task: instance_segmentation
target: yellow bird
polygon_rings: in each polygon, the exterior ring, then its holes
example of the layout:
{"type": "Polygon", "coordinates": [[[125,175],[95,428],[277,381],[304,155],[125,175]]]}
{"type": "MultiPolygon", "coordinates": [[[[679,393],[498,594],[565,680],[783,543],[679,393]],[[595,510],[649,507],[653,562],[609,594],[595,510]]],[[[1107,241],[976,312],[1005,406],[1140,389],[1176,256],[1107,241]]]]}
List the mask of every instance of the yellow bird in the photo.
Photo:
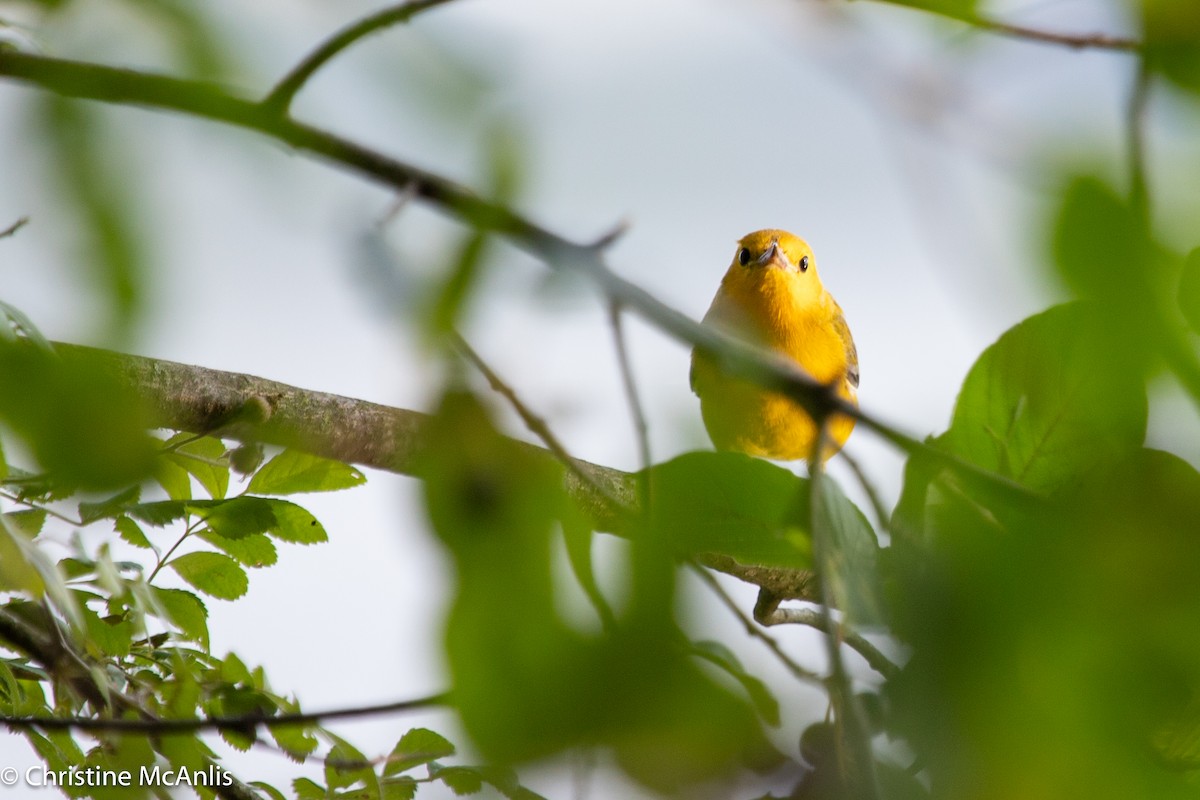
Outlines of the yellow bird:
{"type": "MultiPolygon", "coordinates": [[[[841,308],[822,284],[811,249],[805,241],[786,231],[770,229],[753,232],[741,239],[732,262],[703,321],[745,341],[787,356],[819,382],[833,385],[841,397],[856,405],[859,372],[856,348],[841,308]]],[[[802,407],[784,395],[722,373],[712,357],[698,349],[692,353],[691,386],[700,399],[704,424],[716,448],[779,460],[810,459],[817,429],[802,407]]],[[[855,426],[853,418],[834,414],[827,426],[828,443],[821,455],[822,462],[839,451],[855,426]]]]}

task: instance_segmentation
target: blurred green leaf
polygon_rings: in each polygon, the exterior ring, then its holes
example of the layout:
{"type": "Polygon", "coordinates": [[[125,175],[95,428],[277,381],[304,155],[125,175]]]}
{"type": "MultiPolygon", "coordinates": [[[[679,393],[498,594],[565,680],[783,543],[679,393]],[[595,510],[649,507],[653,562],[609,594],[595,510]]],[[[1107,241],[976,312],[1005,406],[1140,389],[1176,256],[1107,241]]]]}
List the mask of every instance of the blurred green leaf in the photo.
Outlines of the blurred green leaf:
{"type": "Polygon", "coordinates": [[[430,769],[430,777],[445,784],[454,794],[459,796],[475,794],[481,791],[483,787],[483,778],[475,768],[460,766],[450,766],[448,767],[434,767],[430,769]]]}
{"type": "MultiPolygon", "coordinates": [[[[818,483],[819,491],[816,502],[816,523],[820,524],[831,550],[825,558],[820,575],[835,603],[849,622],[856,626],[875,626],[883,623],[884,615],[879,570],[877,559],[879,548],[876,536],[865,516],[844,494],[832,477],[825,476],[818,483]]],[[[802,508],[793,513],[805,513],[802,508]]]]}
{"type": "Polygon", "coordinates": [[[86,642],[89,648],[94,648],[96,657],[124,657],[129,655],[135,630],[131,621],[123,619],[102,618],[85,604],[79,603],[79,609],[85,624],[87,636],[86,642]]]}
{"type": "Polygon", "coordinates": [[[297,778],[291,783],[297,800],[326,800],[329,796],[324,787],[307,778],[297,778]]]}
{"type": "Polygon", "coordinates": [[[240,565],[233,559],[221,554],[208,552],[196,552],[179,556],[168,563],[184,580],[203,593],[219,599],[233,600],[245,594],[248,588],[248,577],[240,565]]]}
{"type": "MultiPolygon", "coordinates": [[[[287,755],[298,763],[302,763],[303,759],[315,751],[319,744],[317,737],[313,733],[315,725],[272,725],[269,730],[276,743],[287,755]]],[[[290,712],[299,709],[285,709],[290,712]]]]}
{"type": "Polygon", "coordinates": [[[370,788],[370,797],[378,797],[381,792],[378,781],[369,761],[363,753],[347,741],[339,737],[330,735],[333,744],[325,761],[325,780],[331,789],[347,788],[361,781],[370,788]]]}
{"type": "Polygon", "coordinates": [[[728,674],[742,685],[760,716],[770,725],[779,726],[781,720],[778,701],[764,682],[746,671],[733,652],[720,643],[712,641],[693,642],[693,648],[696,655],[715,665],[728,674]]]}
{"type": "MultiPolygon", "coordinates": [[[[281,791],[271,785],[261,781],[251,781],[249,785],[268,794],[270,800],[288,800],[281,791]]],[[[303,797],[297,788],[297,796],[298,800],[303,800],[303,797]]],[[[322,793],[321,797],[325,797],[322,793]]]]}
{"type": "Polygon", "coordinates": [[[28,552],[30,546],[26,537],[21,533],[13,531],[11,526],[4,518],[0,516],[0,590],[25,592],[35,598],[41,597],[45,591],[45,583],[40,573],[30,559],[28,552]]]}
{"type": "Polygon", "coordinates": [[[366,482],[365,475],[359,470],[347,464],[301,452],[297,450],[287,449],[278,454],[265,464],[254,474],[247,489],[250,493],[268,495],[288,495],[297,493],[331,491],[354,487],[366,482]]]}
{"type": "Polygon", "coordinates": [[[61,485],[101,490],[138,484],[153,465],[154,443],[147,432],[148,420],[136,397],[99,364],[83,358],[73,358],[69,363],[25,343],[0,344],[0,417],[25,441],[43,468],[49,471],[61,485]]]}
{"type": "Polygon", "coordinates": [[[86,524],[103,518],[110,517],[114,518],[123,514],[127,508],[138,503],[140,495],[140,486],[133,486],[107,499],[97,502],[80,502],[79,507],[79,518],[86,524]]]}
{"type": "Polygon", "coordinates": [[[1141,19],[1147,64],[1181,88],[1194,93],[1200,92],[1200,5],[1188,0],[1140,0],[1141,19]]]}
{"type": "Polygon", "coordinates": [[[15,533],[23,534],[26,538],[32,539],[40,533],[47,518],[47,510],[39,508],[7,512],[3,514],[3,519],[15,533]]]}
{"type": "Polygon", "coordinates": [[[882,0],[885,2],[927,11],[943,16],[955,19],[970,20],[976,16],[977,0],[882,0]]]}
{"type": "Polygon", "coordinates": [[[264,498],[241,496],[225,500],[197,501],[187,504],[189,509],[199,514],[211,529],[224,538],[232,540],[273,530],[279,524],[270,501],[264,498]]]}
{"type": "Polygon", "coordinates": [[[51,352],[53,349],[50,343],[26,315],[15,307],[0,300],[0,340],[7,344],[16,344],[18,335],[22,336],[46,352],[51,352]]]}
{"type": "Polygon", "coordinates": [[[1178,304],[1181,312],[1194,333],[1200,333],[1200,248],[1196,248],[1190,252],[1185,261],[1181,276],[1178,292],[1178,304]]]}
{"type": "Polygon", "coordinates": [[[137,171],[128,163],[130,154],[121,148],[126,140],[111,135],[95,107],[49,93],[39,95],[42,135],[36,139],[46,150],[46,162],[65,202],[59,205],[61,211],[74,213],[81,236],[73,243],[78,256],[76,262],[90,271],[92,280],[110,306],[108,326],[111,335],[118,341],[129,340],[143,312],[143,291],[147,269],[142,227],[150,218],[135,192],[139,183],[126,178],[137,171]]]}
{"type": "Polygon", "coordinates": [[[1006,332],[980,356],[965,380],[957,401],[951,426],[937,443],[977,465],[1039,491],[1055,489],[1101,463],[1114,461],[1140,446],[1144,440],[1148,415],[1145,388],[1140,374],[1125,360],[1107,316],[1094,306],[1068,303],[1037,314],[1006,332]]]}
{"type": "Polygon", "coordinates": [[[677,553],[685,555],[709,552],[726,554],[745,564],[789,567],[799,569],[811,568],[811,543],[808,537],[806,514],[796,513],[795,505],[808,481],[768,462],[738,453],[692,452],[651,467],[649,473],[653,522],[665,535],[677,553]]]}

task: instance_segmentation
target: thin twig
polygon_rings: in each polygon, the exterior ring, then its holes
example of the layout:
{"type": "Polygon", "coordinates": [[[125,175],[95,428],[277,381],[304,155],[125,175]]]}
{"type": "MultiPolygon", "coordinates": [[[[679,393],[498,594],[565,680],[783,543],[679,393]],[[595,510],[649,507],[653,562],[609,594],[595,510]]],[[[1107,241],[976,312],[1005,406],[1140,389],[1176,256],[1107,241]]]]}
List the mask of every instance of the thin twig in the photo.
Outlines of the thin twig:
{"type": "MultiPolygon", "coordinates": [[[[868,640],[856,632],[839,625],[837,635],[840,640],[863,657],[869,666],[885,678],[890,679],[896,677],[900,671],[900,667],[889,659],[886,655],[868,640]]],[[[789,608],[776,608],[770,615],[759,620],[767,625],[794,624],[808,626],[828,634],[828,623],[825,616],[813,608],[789,608]]]]}
{"type": "Polygon", "coordinates": [[[695,562],[688,562],[691,568],[718,598],[721,602],[739,621],[748,635],[763,642],[776,658],[798,679],[825,687],[825,681],[820,675],[803,667],[786,654],[776,640],[746,615],[709,571],[695,562]]]}
{"type": "Polygon", "coordinates": [[[130,733],[170,734],[228,729],[235,730],[250,730],[261,726],[266,728],[313,723],[334,719],[343,719],[385,715],[448,705],[450,701],[448,692],[410,700],[365,706],[334,709],[317,712],[299,712],[274,715],[253,714],[209,717],[193,719],[105,719],[90,717],[58,717],[0,716],[0,724],[15,730],[26,729],[100,731],[130,733]]]}
{"type": "Polygon", "coordinates": [[[1126,115],[1126,131],[1128,158],[1129,163],[1130,199],[1131,208],[1141,223],[1148,228],[1150,213],[1146,169],[1146,120],[1151,84],[1151,74],[1146,60],[1144,56],[1138,59],[1126,115]]]}
{"type": "Polygon", "coordinates": [[[455,332],[451,334],[452,343],[460,352],[484,377],[492,389],[506,400],[528,428],[564,466],[583,482],[613,505],[614,509],[623,508],[628,511],[618,498],[580,467],[578,460],[572,457],[551,430],[545,420],[536,414],[522,401],[513,388],[503,381],[461,335],[455,332]]]}
{"type": "Polygon", "coordinates": [[[0,231],[0,239],[9,237],[13,235],[23,227],[29,223],[29,217],[23,215],[8,227],[0,231]]]}
{"type": "MultiPolygon", "coordinates": [[[[1139,50],[1143,45],[1136,39],[1099,33],[1083,34],[1060,33],[1006,22],[979,15],[963,15],[947,13],[934,6],[903,3],[912,8],[945,18],[960,22],[982,31],[1039,43],[1082,49],[1092,48],[1126,52],[1139,50]]],[[[895,0],[877,0],[891,5],[895,0]]]]}
{"type": "Polygon", "coordinates": [[[878,493],[859,462],[844,448],[839,453],[844,463],[848,465],[865,493],[876,517],[877,524],[881,530],[888,530],[890,523],[890,517],[878,493]]]}
{"type": "MultiPolygon", "coordinates": [[[[649,442],[648,425],[632,368],[625,338],[620,305],[612,301],[609,305],[609,319],[617,355],[624,392],[634,426],[638,447],[640,467],[643,472],[651,466],[652,460],[649,442]]],[[[644,512],[648,508],[648,495],[642,498],[644,512]]]]}
{"type": "Polygon", "coordinates": [[[384,28],[405,22],[421,11],[445,3],[449,0],[411,0],[406,2],[380,10],[342,29],[321,44],[282,78],[263,100],[263,105],[280,115],[286,114],[294,97],[312,76],[319,69],[343,50],[363,38],[384,28]]]}

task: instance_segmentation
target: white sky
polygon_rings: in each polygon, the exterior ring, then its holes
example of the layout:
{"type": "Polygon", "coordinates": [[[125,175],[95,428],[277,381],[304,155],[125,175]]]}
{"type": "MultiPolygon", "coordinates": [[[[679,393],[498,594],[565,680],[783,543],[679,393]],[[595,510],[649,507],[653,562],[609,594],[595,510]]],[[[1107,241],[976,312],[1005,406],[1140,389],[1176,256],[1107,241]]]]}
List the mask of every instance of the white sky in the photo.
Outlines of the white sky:
{"type": "MultiPolygon", "coordinates": [[[[1126,57],[969,36],[917,13],[878,4],[775,0],[737,3],[712,0],[464,0],[428,13],[409,28],[378,35],[337,60],[300,96],[295,113],[423,166],[478,184],[484,130],[505,116],[517,122],[528,169],[520,209],[558,232],[588,240],[625,218],[632,227],[610,252],[614,269],[697,319],[703,314],[741,234],[762,227],[785,227],[807,238],[853,329],[861,360],[863,407],[919,436],[946,426],[958,386],[975,356],[1004,329],[1053,300],[1036,275],[1046,236],[1037,214],[1049,185],[1035,167],[1064,148],[1114,157],[1131,62],[1126,57]],[[445,55],[493,74],[475,96],[453,86],[445,55]],[[408,75],[438,78],[451,97],[437,108],[408,75]]],[[[248,134],[176,117],[121,108],[104,115],[127,141],[128,181],[148,198],[145,226],[153,232],[152,311],[135,351],[405,407],[426,408],[438,384],[408,326],[398,325],[364,284],[359,238],[390,204],[389,194],[248,134]]],[[[327,546],[282,548],[279,566],[251,575],[250,595],[235,605],[209,600],[215,648],[265,665],[276,689],[297,692],[309,710],[412,697],[442,688],[437,645],[447,565],[424,529],[413,480],[373,472],[364,490],[300,499],[330,530],[327,546]]],[[[584,284],[546,287],[546,269],[502,248],[467,336],[579,457],[622,468],[637,467],[636,449],[602,306],[584,284]]],[[[64,242],[69,217],[55,206],[20,114],[30,94],[0,81],[0,227],[27,213],[32,224],[0,245],[0,297],[22,309],[53,339],[98,343],[97,302],[64,242]]],[[[249,88],[263,88],[327,33],[371,7],[363,3],[210,2],[211,13],[243,48],[249,88]]],[[[640,323],[631,323],[631,347],[658,460],[707,444],[687,381],[687,350],[640,323]]],[[[41,43],[52,54],[161,66],[157,53],[128,44],[140,31],[84,2],[101,24],[65,24],[41,43]]],[[[1123,32],[1122,21],[1100,2],[1004,3],[1008,19],[1065,30],[1123,32]]],[[[414,207],[387,232],[399,260],[420,274],[453,230],[438,216],[414,207]]],[[[741,643],[737,650],[778,685],[787,680],[711,601],[700,599],[692,626],[741,643]]],[[[406,727],[424,723],[453,734],[442,717],[400,717],[338,727],[368,752],[385,752],[406,727]]],[[[848,445],[891,500],[899,489],[901,460],[871,435],[858,432],[848,445]]],[[[254,753],[231,761],[242,777],[281,781],[297,769],[279,756],[254,753]]],[[[812,693],[796,691],[795,708],[777,742],[791,752],[796,734],[815,714],[812,693]]],[[[791,653],[814,666],[824,661],[816,639],[797,631],[775,631],[791,653]]],[[[0,766],[32,764],[22,739],[0,733],[0,766]]],[[[562,775],[528,773],[532,788],[568,798],[562,775]]],[[[729,582],[749,610],[754,592],[729,582]]]]}

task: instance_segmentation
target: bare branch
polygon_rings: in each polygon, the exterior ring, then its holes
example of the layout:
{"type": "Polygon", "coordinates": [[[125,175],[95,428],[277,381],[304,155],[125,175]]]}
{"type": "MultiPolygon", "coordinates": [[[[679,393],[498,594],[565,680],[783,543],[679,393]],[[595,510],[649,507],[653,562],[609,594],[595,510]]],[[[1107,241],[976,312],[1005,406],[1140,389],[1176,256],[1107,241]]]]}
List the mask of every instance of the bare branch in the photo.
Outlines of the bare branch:
{"type": "MultiPolygon", "coordinates": [[[[863,657],[869,666],[884,677],[889,679],[898,675],[901,669],[872,643],[854,631],[838,626],[837,635],[840,640],[863,657]]],[[[829,625],[824,616],[812,608],[775,608],[771,613],[758,618],[759,622],[766,625],[796,624],[810,627],[828,633],[829,625]]]]}
{"type": "Polygon", "coordinates": [[[0,231],[0,239],[9,237],[13,235],[23,227],[29,223],[29,218],[26,216],[22,216],[8,227],[0,231]]]}
{"type": "Polygon", "coordinates": [[[313,723],[337,719],[344,719],[386,715],[449,705],[449,694],[443,693],[415,699],[382,704],[335,709],[319,712],[301,712],[273,715],[253,714],[186,719],[107,719],[91,717],[52,717],[0,716],[0,723],[14,730],[38,729],[45,730],[71,730],[162,734],[225,730],[252,731],[260,726],[268,728],[313,723]]]}
{"type": "Polygon", "coordinates": [[[449,0],[412,0],[378,11],[339,31],[320,45],[284,76],[262,101],[264,105],[280,115],[286,114],[294,97],[312,76],[319,69],[343,50],[366,36],[388,27],[406,22],[421,11],[443,4],[449,0]]]}

